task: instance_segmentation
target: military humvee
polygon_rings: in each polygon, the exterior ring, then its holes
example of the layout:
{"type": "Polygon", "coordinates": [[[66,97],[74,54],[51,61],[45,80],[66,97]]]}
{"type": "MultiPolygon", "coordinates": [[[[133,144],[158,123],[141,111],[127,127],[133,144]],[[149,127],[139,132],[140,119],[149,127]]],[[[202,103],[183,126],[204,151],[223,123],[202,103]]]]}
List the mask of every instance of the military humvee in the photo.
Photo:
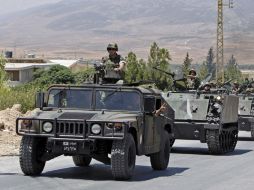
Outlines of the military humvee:
{"type": "Polygon", "coordinates": [[[254,140],[254,95],[252,94],[240,94],[239,97],[239,106],[238,110],[239,114],[239,124],[238,122],[239,130],[242,131],[249,131],[251,132],[251,136],[254,140]]]}
{"type": "Polygon", "coordinates": [[[108,85],[87,84],[82,86],[56,85],[50,87],[46,93],[39,92],[36,96],[36,107],[41,109],[30,117],[17,118],[16,125],[16,133],[23,136],[20,147],[20,165],[24,174],[33,176],[41,174],[47,161],[61,155],[72,156],[75,166],[88,166],[92,158],[106,164],[111,164],[112,174],[115,179],[125,180],[131,178],[134,171],[136,156],[146,155],[150,157],[151,166],[155,170],[163,170],[167,168],[169,160],[170,150],[170,144],[169,140],[172,135],[172,131],[174,116],[174,110],[167,105],[165,113],[160,116],[155,116],[154,111],[160,107],[163,100],[159,91],[149,88],[108,85]]]}
{"type": "Polygon", "coordinates": [[[175,139],[198,140],[202,143],[207,143],[210,154],[223,154],[234,150],[237,142],[238,136],[238,109],[239,99],[237,96],[222,94],[218,90],[214,90],[208,93],[202,93],[201,90],[198,94],[194,89],[194,91],[178,92],[169,92],[163,96],[170,106],[174,109],[175,113],[174,136],[175,139]]]}

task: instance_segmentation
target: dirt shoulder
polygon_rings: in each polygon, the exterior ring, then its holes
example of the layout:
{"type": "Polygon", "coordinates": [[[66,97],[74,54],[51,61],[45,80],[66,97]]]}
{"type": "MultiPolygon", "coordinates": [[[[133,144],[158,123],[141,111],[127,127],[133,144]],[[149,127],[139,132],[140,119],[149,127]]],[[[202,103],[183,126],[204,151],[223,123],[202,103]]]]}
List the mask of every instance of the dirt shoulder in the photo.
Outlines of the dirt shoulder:
{"type": "Polygon", "coordinates": [[[21,137],[17,135],[16,134],[15,128],[16,122],[16,118],[19,117],[26,116],[30,115],[31,112],[27,112],[26,114],[22,114],[20,110],[21,110],[21,105],[17,104],[12,107],[13,108],[8,108],[5,110],[0,111],[0,156],[4,156],[17,155],[19,154],[19,148],[21,137]]]}

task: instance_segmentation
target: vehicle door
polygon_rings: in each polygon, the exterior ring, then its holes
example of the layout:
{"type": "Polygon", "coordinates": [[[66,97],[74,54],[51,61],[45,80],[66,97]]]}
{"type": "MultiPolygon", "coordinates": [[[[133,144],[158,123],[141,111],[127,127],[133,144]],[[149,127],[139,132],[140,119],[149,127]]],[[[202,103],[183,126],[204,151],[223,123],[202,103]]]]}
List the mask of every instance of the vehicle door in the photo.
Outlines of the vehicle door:
{"type": "Polygon", "coordinates": [[[155,130],[154,116],[155,106],[156,100],[154,96],[145,96],[144,99],[144,130],[143,137],[144,151],[147,153],[153,152],[155,140],[155,134],[154,136],[155,130]]]}

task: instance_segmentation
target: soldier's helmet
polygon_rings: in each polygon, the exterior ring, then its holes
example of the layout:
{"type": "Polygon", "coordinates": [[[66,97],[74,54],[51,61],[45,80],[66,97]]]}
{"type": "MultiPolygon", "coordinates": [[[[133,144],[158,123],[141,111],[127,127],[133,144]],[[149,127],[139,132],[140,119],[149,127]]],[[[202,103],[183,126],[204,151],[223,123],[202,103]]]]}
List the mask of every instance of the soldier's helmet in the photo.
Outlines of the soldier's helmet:
{"type": "Polygon", "coordinates": [[[118,45],[115,43],[109,43],[107,47],[107,50],[111,50],[112,49],[118,51],[118,45]]]}
{"type": "Polygon", "coordinates": [[[235,85],[239,85],[238,81],[234,81],[233,84],[235,85]]]}
{"type": "Polygon", "coordinates": [[[195,69],[192,68],[189,72],[189,75],[192,75],[193,72],[194,76],[196,76],[196,72],[195,69]]]}
{"type": "Polygon", "coordinates": [[[206,87],[206,86],[211,88],[212,87],[211,83],[207,82],[204,84],[204,87],[206,87]]]}

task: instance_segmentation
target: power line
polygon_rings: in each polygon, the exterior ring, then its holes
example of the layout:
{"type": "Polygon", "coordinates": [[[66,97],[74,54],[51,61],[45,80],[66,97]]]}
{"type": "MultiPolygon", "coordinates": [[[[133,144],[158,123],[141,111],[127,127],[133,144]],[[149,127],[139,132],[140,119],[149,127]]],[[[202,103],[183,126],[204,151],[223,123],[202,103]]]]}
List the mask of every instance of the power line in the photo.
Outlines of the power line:
{"type": "Polygon", "coordinates": [[[224,23],[223,16],[223,8],[226,6],[230,7],[228,8],[233,8],[234,4],[233,5],[233,0],[228,0],[228,4],[224,4],[223,1],[224,0],[218,0],[218,7],[217,24],[217,45],[216,62],[216,79],[217,83],[220,77],[222,81],[223,84],[224,82],[224,40],[223,23],[224,23]]]}

